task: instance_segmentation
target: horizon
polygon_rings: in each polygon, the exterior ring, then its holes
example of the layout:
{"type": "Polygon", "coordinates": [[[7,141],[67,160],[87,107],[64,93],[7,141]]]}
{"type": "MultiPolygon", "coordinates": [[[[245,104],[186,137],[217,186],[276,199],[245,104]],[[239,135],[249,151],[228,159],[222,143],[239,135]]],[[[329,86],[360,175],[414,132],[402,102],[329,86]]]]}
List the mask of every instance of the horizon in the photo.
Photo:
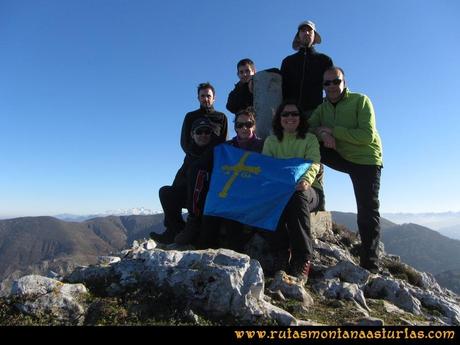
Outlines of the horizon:
{"type": "MultiPolygon", "coordinates": [[[[412,224],[423,227],[436,232],[443,236],[456,240],[460,240],[460,212],[442,212],[420,213],[404,213],[381,213],[381,220],[393,223],[397,226],[403,226],[412,224]]],[[[57,214],[29,216],[20,216],[4,217],[0,216],[0,221],[6,221],[16,219],[50,217],[66,222],[83,222],[95,218],[103,218],[111,216],[121,217],[134,216],[147,216],[163,215],[162,211],[154,211],[141,207],[124,210],[110,210],[102,213],[80,214],[57,214]]],[[[334,221],[334,212],[338,218],[337,221],[340,221],[342,215],[352,215],[356,216],[355,212],[331,211],[331,214],[334,221]]],[[[183,215],[187,214],[184,211],[183,215]]]]}
{"type": "MultiPolygon", "coordinates": [[[[454,158],[455,148],[460,147],[460,119],[456,110],[460,92],[455,82],[460,79],[460,69],[454,57],[460,54],[460,24],[456,16],[460,11],[460,3],[454,0],[420,2],[415,0],[376,2],[355,0],[345,3],[335,0],[325,3],[307,3],[297,0],[285,4],[260,1],[221,3],[205,0],[198,5],[184,1],[161,3],[145,0],[128,3],[122,0],[67,0],[27,1],[1,0],[0,5],[0,75],[0,118],[2,125],[0,144],[0,216],[103,213],[107,210],[128,209],[133,205],[143,205],[148,209],[162,211],[157,193],[161,186],[171,184],[184,156],[179,143],[182,122],[186,113],[197,108],[196,87],[200,82],[209,81],[216,87],[216,109],[226,113],[230,128],[234,116],[225,109],[227,96],[237,81],[236,64],[242,58],[251,57],[259,71],[280,66],[282,59],[293,52],[290,46],[298,24],[306,19],[314,21],[324,41],[316,49],[330,56],[336,65],[343,68],[351,91],[367,94],[375,107],[377,128],[382,139],[384,167],[381,180],[380,213],[429,213],[460,212],[459,160],[454,158]]],[[[357,213],[351,181],[348,176],[326,168],[325,181],[326,209],[357,213]]]]}
{"type": "MultiPolygon", "coordinates": [[[[82,213],[66,213],[42,214],[30,215],[26,214],[14,215],[0,215],[0,219],[7,219],[29,217],[51,217],[70,216],[74,216],[78,217],[80,216],[121,215],[147,215],[164,214],[162,209],[157,210],[153,210],[145,207],[135,207],[133,208],[122,209],[114,210],[108,210],[101,212],[92,212],[84,214],[82,213]],[[139,210],[146,213],[137,213],[132,210],[139,210]],[[130,213],[131,210],[134,213],[130,213]]],[[[443,211],[441,212],[415,212],[417,213],[409,212],[380,212],[381,216],[388,215],[435,215],[456,214],[460,215],[460,211],[443,211]]],[[[356,211],[349,211],[329,210],[325,210],[328,212],[351,213],[356,214],[356,211]]],[[[188,213],[184,208],[183,213],[184,214],[188,213]]]]}

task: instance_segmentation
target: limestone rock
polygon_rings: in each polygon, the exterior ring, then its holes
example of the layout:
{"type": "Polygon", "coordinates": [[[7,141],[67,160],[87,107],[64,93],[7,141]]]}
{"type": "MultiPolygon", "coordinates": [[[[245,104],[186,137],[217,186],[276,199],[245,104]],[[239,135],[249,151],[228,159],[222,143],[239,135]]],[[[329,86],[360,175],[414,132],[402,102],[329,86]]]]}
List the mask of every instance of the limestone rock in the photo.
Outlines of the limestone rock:
{"type": "Polygon", "coordinates": [[[395,279],[379,277],[375,277],[366,287],[365,291],[366,295],[372,298],[378,298],[387,300],[406,311],[407,311],[416,315],[421,315],[421,304],[419,300],[411,295],[410,291],[405,286],[403,282],[395,279]]]}
{"type": "Polygon", "coordinates": [[[29,275],[21,278],[13,283],[10,295],[12,297],[20,297],[22,301],[15,305],[22,312],[39,317],[43,315],[50,315],[65,324],[74,325],[83,324],[85,313],[87,308],[84,302],[84,300],[88,293],[84,285],[80,284],[65,284],[56,280],[36,275],[29,275]]]}
{"type": "Polygon", "coordinates": [[[310,216],[310,220],[312,236],[314,238],[319,238],[323,237],[327,233],[331,233],[332,225],[332,217],[330,212],[320,211],[321,212],[311,213],[310,216]]]}
{"type": "Polygon", "coordinates": [[[348,252],[336,245],[331,243],[327,243],[317,239],[315,240],[314,241],[314,248],[319,251],[320,254],[323,255],[330,256],[340,261],[349,261],[354,264],[356,264],[354,260],[348,252]]]}
{"type": "Polygon", "coordinates": [[[288,275],[283,271],[278,271],[275,276],[274,279],[269,288],[272,291],[280,291],[283,296],[297,300],[302,302],[302,305],[306,307],[314,304],[313,299],[304,288],[304,284],[297,279],[288,275]]]}
{"type": "Polygon", "coordinates": [[[363,291],[359,287],[357,284],[342,282],[337,278],[333,279],[330,279],[315,285],[314,288],[316,289],[327,298],[334,299],[341,299],[353,301],[357,302],[361,307],[368,311],[370,310],[366,302],[363,291]]]}
{"type": "Polygon", "coordinates": [[[386,312],[396,314],[404,314],[405,312],[405,311],[399,308],[393,304],[388,302],[389,301],[383,301],[383,306],[386,312]]]}
{"type": "Polygon", "coordinates": [[[336,265],[326,270],[324,274],[324,278],[327,279],[338,278],[342,281],[358,284],[362,284],[366,283],[370,275],[368,271],[356,265],[349,261],[341,261],[336,265]]]}

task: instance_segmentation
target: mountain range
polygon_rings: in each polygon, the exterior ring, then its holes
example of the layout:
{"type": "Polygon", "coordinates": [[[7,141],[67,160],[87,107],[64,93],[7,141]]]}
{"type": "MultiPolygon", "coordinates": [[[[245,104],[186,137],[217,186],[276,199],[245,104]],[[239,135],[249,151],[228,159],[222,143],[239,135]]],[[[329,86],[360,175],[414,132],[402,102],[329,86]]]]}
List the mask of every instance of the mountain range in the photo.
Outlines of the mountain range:
{"type": "Polygon", "coordinates": [[[3,291],[7,290],[12,280],[25,274],[36,273],[51,275],[55,274],[60,275],[70,272],[75,266],[95,263],[98,257],[119,251],[130,246],[135,239],[148,238],[151,231],[159,232],[162,228],[163,215],[152,215],[112,216],[95,218],[80,222],[70,222],[47,216],[41,217],[24,217],[4,220],[0,220],[0,280],[3,280],[1,287],[3,291]]]}
{"type": "Polygon", "coordinates": [[[144,215],[150,215],[159,214],[163,212],[153,211],[143,207],[138,207],[136,208],[124,209],[110,210],[100,213],[86,215],[82,215],[72,214],[67,213],[55,215],[53,217],[66,221],[72,221],[81,222],[90,219],[99,217],[116,216],[144,215]]]}
{"type": "MultiPolygon", "coordinates": [[[[385,218],[381,218],[381,240],[384,244],[385,250],[389,253],[400,256],[402,260],[420,271],[425,271],[434,275],[440,284],[460,294],[460,241],[445,236],[436,231],[421,225],[410,223],[399,225],[392,222],[385,218]]],[[[332,215],[334,222],[344,225],[353,231],[357,232],[356,213],[333,212],[332,215]]]]}
{"type": "MultiPolygon", "coordinates": [[[[34,273],[49,275],[61,275],[72,270],[75,266],[96,263],[98,256],[117,252],[130,246],[135,239],[149,238],[149,232],[162,232],[163,214],[146,215],[114,216],[99,217],[78,221],[66,221],[52,217],[24,217],[4,220],[0,220],[0,273],[1,287],[5,291],[13,279],[25,274],[34,273]]],[[[432,273],[442,285],[460,293],[460,241],[448,238],[429,228],[412,223],[399,225],[382,217],[382,241],[387,252],[400,256],[403,261],[422,271],[432,273]]],[[[344,225],[352,231],[357,231],[356,213],[332,212],[333,221],[344,225]]]]}
{"type": "Polygon", "coordinates": [[[437,231],[443,235],[455,239],[460,239],[460,212],[443,212],[439,213],[383,213],[382,216],[387,219],[397,224],[412,223],[421,225],[437,231]]]}

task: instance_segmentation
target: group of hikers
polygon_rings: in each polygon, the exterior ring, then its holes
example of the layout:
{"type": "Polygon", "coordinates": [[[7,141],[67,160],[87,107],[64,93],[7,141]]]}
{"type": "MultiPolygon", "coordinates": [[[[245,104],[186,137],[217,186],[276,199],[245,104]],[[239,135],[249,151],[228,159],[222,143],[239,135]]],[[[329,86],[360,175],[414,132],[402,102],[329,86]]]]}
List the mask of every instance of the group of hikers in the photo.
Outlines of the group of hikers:
{"type": "Polygon", "coordinates": [[[253,108],[253,77],[256,72],[255,63],[249,59],[240,60],[237,65],[238,82],[228,96],[227,109],[235,115],[234,120],[235,137],[227,141],[228,125],[226,115],[214,109],[215,89],[210,83],[199,84],[197,92],[200,108],[186,114],[181,131],[181,145],[185,153],[185,159],[171,186],[163,186],[158,192],[164,212],[165,233],[160,234],[152,233],[150,237],[162,243],[193,244],[200,248],[214,248],[219,246],[219,232],[215,230],[224,222],[230,230],[227,235],[233,238],[233,249],[241,251],[248,233],[245,225],[229,220],[203,216],[203,212],[213,166],[213,148],[220,143],[282,159],[291,158],[301,158],[313,162],[295,185],[295,191],[285,207],[275,232],[266,232],[265,237],[269,240],[277,270],[283,270],[303,281],[307,280],[311,265],[313,250],[310,223],[310,213],[325,209],[325,199],[323,189],[323,164],[335,170],[348,174],[352,182],[357,205],[357,220],[361,241],[360,266],[374,273],[379,271],[378,246],[380,235],[379,194],[382,160],[382,145],[376,126],[372,103],[366,95],[348,91],[343,68],[334,66],[331,58],[316,51],[314,45],[321,43],[321,37],[312,21],[303,21],[298,26],[292,44],[295,53],[286,57],[281,63],[282,91],[283,100],[272,119],[272,135],[260,139],[256,134],[257,118],[253,108]],[[182,217],[182,208],[187,208],[188,212],[186,222],[182,217]]]}

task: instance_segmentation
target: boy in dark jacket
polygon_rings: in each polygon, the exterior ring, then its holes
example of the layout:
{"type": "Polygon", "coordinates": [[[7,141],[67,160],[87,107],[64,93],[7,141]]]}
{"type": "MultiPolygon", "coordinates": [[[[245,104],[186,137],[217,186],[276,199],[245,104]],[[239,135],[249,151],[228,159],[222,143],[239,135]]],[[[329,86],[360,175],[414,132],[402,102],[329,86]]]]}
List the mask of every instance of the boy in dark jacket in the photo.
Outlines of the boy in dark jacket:
{"type": "Polygon", "coordinates": [[[240,80],[235,86],[233,90],[229,93],[226,109],[235,114],[241,110],[245,109],[249,107],[253,106],[253,89],[252,78],[256,71],[255,64],[250,58],[246,58],[239,61],[237,65],[237,74],[240,80]]]}

